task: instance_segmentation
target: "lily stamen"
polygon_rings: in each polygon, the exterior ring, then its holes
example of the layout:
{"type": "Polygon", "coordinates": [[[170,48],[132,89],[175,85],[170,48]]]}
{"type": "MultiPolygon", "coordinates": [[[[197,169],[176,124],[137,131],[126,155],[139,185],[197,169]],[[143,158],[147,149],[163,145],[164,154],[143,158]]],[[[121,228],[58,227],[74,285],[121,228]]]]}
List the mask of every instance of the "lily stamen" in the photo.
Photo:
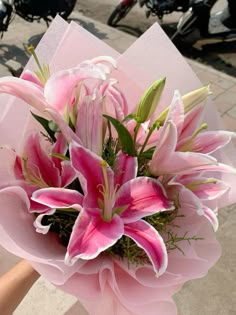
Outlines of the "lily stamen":
{"type": "Polygon", "coordinates": [[[185,185],[185,187],[192,191],[193,191],[198,188],[199,185],[210,184],[216,184],[217,182],[218,181],[214,178],[210,178],[210,179],[195,181],[185,185]]]}
{"type": "Polygon", "coordinates": [[[35,51],[34,47],[32,45],[27,47],[28,51],[30,52],[34,59],[36,64],[37,64],[39,71],[40,72],[36,72],[35,70],[35,73],[43,84],[45,84],[50,76],[50,72],[49,67],[48,65],[41,65],[41,64],[35,51]]]}
{"type": "Polygon", "coordinates": [[[187,139],[187,142],[178,150],[182,152],[191,151],[191,145],[192,141],[196,138],[197,135],[208,127],[206,123],[203,123],[192,135],[188,141],[187,139]]]}

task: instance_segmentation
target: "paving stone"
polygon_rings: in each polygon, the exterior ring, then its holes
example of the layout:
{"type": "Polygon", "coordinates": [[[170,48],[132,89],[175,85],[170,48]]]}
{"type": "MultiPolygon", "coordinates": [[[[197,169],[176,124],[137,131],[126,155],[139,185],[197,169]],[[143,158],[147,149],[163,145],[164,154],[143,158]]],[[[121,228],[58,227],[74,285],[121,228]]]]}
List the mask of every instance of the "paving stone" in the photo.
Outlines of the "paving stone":
{"type": "Polygon", "coordinates": [[[225,103],[224,99],[216,97],[214,100],[214,105],[217,110],[220,114],[223,114],[227,112],[234,107],[234,105],[226,102],[225,103]]]}
{"type": "Polygon", "coordinates": [[[236,99],[236,84],[230,88],[229,91],[233,92],[235,95],[234,96],[236,99]]]}
{"type": "Polygon", "coordinates": [[[226,113],[235,119],[236,121],[236,106],[233,107],[226,113]]]}
{"type": "Polygon", "coordinates": [[[212,99],[216,99],[216,97],[223,93],[225,90],[226,89],[224,89],[218,85],[214,83],[211,82],[210,85],[210,89],[212,93],[212,99]]]}
{"type": "Polygon", "coordinates": [[[203,84],[210,84],[212,81],[212,83],[217,81],[218,79],[218,75],[215,74],[210,72],[204,71],[202,71],[197,74],[199,75],[197,75],[202,83],[203,84]]]}
{"type": "Polygon", "coordinates": [[[225,91],[215,98],[218,102],[226,103],[232,106],[236,106],[236,100],[235,93],[231,91],[227,90],[228,91],[225,91]]]}
{"type": "Polygon", "coordinates": [[[11,59],[9,60],[5,63],[6,68],[7,67],[8,68],[12,75],[19,77],[21,73],[23,70],[23,68],[20,62],[18,62],[12,59],[11,59]]]}
{"type": "Polygon", "coordinates": [[[223,123],[226,129],[230,131],[236,131],[236,120],[230,116],[227,113],[221,116],[223,121],[223,123]]]}
{"type": "Polygon", "coordinates": [[[11,74],[8,68],[5,66],[1,64],[0,65],[0,77],[4,76],[8,76],[11,75],[11,74]]]}
{"type": "Polygon", "coordinates": [[[211,71],[203,71],[198,73],[198,76],[202,83],[205,84],[211,83],[211,82],[216,84],[222,88],[224,89],[228,89],[232,87],[235,83],[233,82],[232,81],[229,76],[223,76],[219,73],[221,72],[211,71]]]}

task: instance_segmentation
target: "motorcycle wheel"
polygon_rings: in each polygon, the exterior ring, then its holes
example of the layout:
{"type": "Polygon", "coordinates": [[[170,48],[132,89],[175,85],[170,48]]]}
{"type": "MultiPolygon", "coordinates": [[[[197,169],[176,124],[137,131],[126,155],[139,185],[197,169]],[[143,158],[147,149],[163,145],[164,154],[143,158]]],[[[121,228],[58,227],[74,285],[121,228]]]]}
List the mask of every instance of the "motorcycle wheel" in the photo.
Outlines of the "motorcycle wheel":
{"type": "Polygon", "coordinates": [[[108,19],[107,24],[110,26],[115,27],[119,21],[125,17],[127,15],[137,2],[136,0],[132,1],[129,1],[129,3],[124,3],[122,2],[116,6],[114,10],[112,12],[109,18],[108,19]]]}
{"type": "Polygon", "coordinates": [[[62,18],[66,20],[72,12],[73,11],[77,0],[64,0],[65,4],[65,10],[61,12],[58,12],[58,13],[62,18]]]}

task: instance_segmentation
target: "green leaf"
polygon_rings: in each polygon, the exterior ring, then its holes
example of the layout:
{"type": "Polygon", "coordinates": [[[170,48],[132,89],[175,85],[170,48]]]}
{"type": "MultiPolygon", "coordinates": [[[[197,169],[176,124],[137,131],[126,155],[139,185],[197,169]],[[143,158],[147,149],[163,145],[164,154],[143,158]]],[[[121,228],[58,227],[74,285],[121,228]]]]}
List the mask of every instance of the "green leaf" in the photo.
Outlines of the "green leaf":
{"type": "Polygon", "coordinates": [[[155,147],[151,147],[151,148],[141,154],[140,157],[144,158],[149,159],[151,160],[154,152],[155,151],[155,147]]]}
{"type": "Polygon", "coordinates": [[[49,125],[50,121],[49,121],[46,119],[33,113],[34,112],[31,112],[32,116],[39,122],[46,131],[51,139],[52,139],[53,142],[56,142],[55,132],[51,130],[50,126],[49,125]]]}
{"type": "Polygon", "coordinates": [[[129,132],[123,124],[119,121],[114,118],[107,115],[102,115],[110,121],[116,130],[118,134],[119,140],[122,146],[123,151],[127,154],[131,156],[136,156],[135,145],[133,140],[129,132]]]}
{"type": "Polygon", "coordinates": [[[130,119],[135,119],[136,121],[136,115],[134,114],[130,114],[128,115],[121,121],[124,122],[130,119]]]}

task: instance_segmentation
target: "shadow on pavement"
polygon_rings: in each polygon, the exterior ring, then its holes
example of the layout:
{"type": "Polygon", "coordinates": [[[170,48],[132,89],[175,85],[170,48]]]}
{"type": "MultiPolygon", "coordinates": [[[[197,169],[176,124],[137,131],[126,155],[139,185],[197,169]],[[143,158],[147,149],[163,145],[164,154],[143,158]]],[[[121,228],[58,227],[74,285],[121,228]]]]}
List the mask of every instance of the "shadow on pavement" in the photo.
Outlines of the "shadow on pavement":
{"type": "Polygon", "coordinates": [[[73,18],[75,19],[69,19],[68,22],[74,21],[75,22],[82,26],[85,29],[101,40],[108,39],[108,37],[107,33],[101,31],[96,27],[94,23],[90,22],[86,22],[80,19],[79,19],[73,18]]]}
{"type": "Polygon", "coordinates": [[[2,44],[0,44],[0,64],[5,65],[7,61],[12,59],[21,64],[25,64],[29,57],[29,56],[26,51],[14,45],[2,44]]]}
{"type": "Polygon", "coordinates": [[[23,42],[22,44],[23,48],[21,48],[15,45],[11,45],[2,43],[0,43],[0,65],[1,65],[7,68],[13,75],[17,75],[17,76],[21,73],[22,69],[28,61],[30,56],[28,52],[27,47],[31,45],[35,47],[36,47],[40,40],[44,34],[45,33],[41,33],[33,36],[29,38],[27,42],[23,42]],[[12,69],[8,64],[9,60],[13,60],[15,63],[19,64],[18,69],[12,69]]]}
{"type": "Polygon", "coordinates": [[[138,37],[142,35],[143,33],[141,29],[136,27],[132,27],[128,25],[122,24],[120,24],[116,26],[116,30],[117,29],[121,31],[125,32],[133,36],[138,37]]]}

